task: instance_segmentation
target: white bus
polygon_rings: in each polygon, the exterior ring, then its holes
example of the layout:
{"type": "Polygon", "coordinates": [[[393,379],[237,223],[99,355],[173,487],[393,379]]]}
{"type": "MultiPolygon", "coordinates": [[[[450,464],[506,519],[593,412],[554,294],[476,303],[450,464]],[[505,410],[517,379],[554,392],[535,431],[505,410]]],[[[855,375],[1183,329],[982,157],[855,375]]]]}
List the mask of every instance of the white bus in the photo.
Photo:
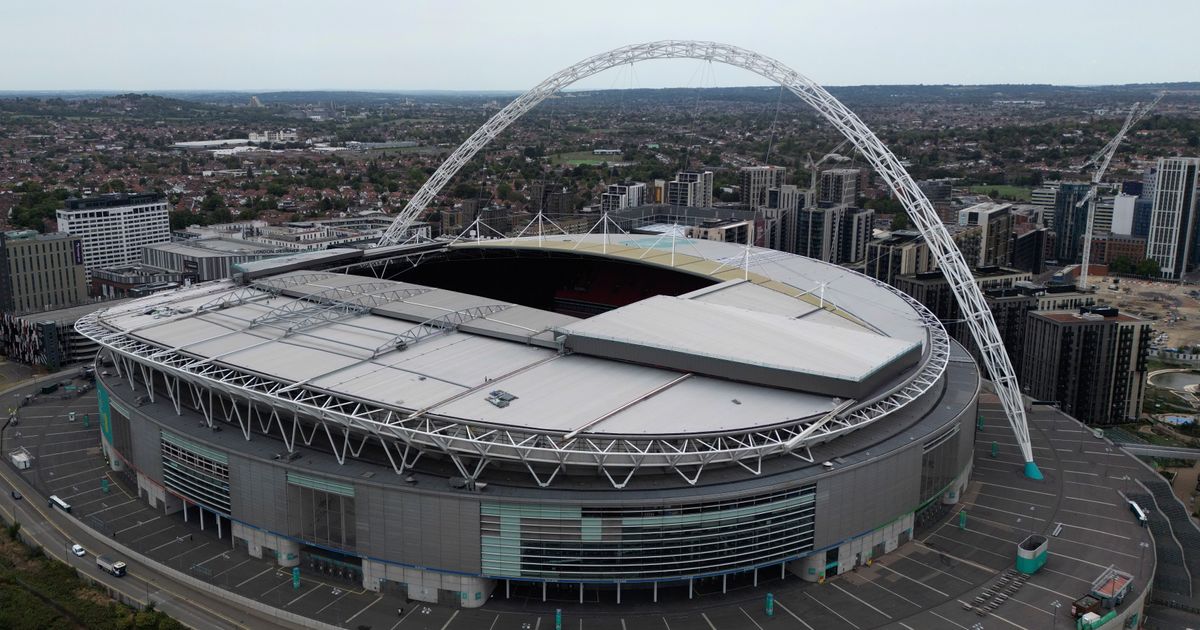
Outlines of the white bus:
{"type": "Polygon", "coordinates": [[[69,513],[71,512],[71,506],[56,495],[49,496],[49,507],[56,507],[64,512],[69,513]]]}
{"type": "Polygon", "coordinates": [[[1135,516],[1136,519],[1141,526],[1147,526],[1147,518],[1143,509],[1134,501],[1128,500],[1131,511],[1135,516]]]}

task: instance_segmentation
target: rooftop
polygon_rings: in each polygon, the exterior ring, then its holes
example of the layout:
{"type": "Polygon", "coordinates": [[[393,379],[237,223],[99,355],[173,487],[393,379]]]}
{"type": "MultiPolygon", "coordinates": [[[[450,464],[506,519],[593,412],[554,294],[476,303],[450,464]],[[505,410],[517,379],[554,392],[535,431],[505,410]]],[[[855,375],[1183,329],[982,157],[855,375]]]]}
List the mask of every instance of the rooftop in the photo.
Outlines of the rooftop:
{"type": "MultiPolygon", "coordinates": [[[[557,435],[683,436],[742,432],[815,421],[846,404],[855,408],[876,403],[929,364],[930,333],[922,313],[904,296],[861,275],[811,259],[752,248],[749,268],[737,268],[747,252],[741,245],[677,238],[675,252],[654,245],[655,236],[626,235],[607,245],[601,236],[576,235],[552,239],[513,239],[454,244],[453,249],[536,248],[675,267],[679,272],[713,278],[712,287],[681,296],[649,298],[586,320],[430,286],[312,270],[276,273],[242,289],[230,282],[208,283],[159,295],[101,314],[101,325],[154,345],[287,383],[297,383],[404,413],[419,412],[468,425],[514,427],[557,435]],[[491,399],[496,390],[513,397],[501,406],[491,399]]],[[[279,258],[263,269],[278,269],[279,258]]]]}

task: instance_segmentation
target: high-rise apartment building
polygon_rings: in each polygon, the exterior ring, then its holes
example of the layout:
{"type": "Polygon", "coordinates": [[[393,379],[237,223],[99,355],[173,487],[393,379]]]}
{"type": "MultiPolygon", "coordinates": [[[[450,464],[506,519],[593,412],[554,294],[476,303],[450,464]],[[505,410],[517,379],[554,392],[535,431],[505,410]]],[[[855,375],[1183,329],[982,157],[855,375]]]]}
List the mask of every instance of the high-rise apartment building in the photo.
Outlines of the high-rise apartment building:
{"type": "Polygon", "coordinates": [[[1081,203],[1086,197],[1090,189],[1090,183],[1061,183],[1056,194],[1054,213],[1055,257],[1061,265],[1078,262],[1081,257],[1083,238],[1087,228],[1088,203],[1081,203]]]}
{"type": "Polygon", "coordinates": [[[1162,278],[1178,279],[1195,267],[1200,256],[1200,221],[1197,216],[1200,206],[1200,158],[1163,158],[1158,161],[1152,195],[1152,205],[1146,251],[1147,258],[1157,261],[1160,265],[1162,278]]]}
{"type": "Polygon", "coordinates": [[[977,226],[981,229],[978,259],[966,261],[974,267],[1008,266],[1011,261],[1011,246],[1013,239],[1014,216],[1012,210],[1012,204],[1004,203],[985,202],[959,210],[959,226],[977,226]]]}
{"type": "Polygon", "coordinates": [[[1033,274],[1041,274],[1045,269],[1047,243],[1050,232],[1047,228],[1035,228],[1017,236],[1012,240],[1011,259],[1011,267],[1017,269],[1028,271],[1033,274]]]}
{"type": "MultiPolygon", "coordinates": [[[[957,299],[948,281],[940,270],[936,270],[914,275],[895,275],[891,285],[920,302],[942,321],[948,333],[966,345],[971,336],[957,299]]],[[[973,271],[973,278],[982,291],[1009,288],[1020,282],[1029,282],[1032,276],[1027,272],[1001,267],[986,268],[973,271]]]]}
{"type": "MultiPolygon", "coordinates": [[[[866,262],[862,273],[893,286],[895,277],[902,274],[912,275],[927,272],[936,268],[936,262],[920,232],[913,230],[896,230],[879,239],[873,240],[867,245],[866,262]]],[[[803,254],[803,250],[796,253],[803,254]]]]}
{"type": "Polygon", "coordinates": [[[818,203],[854,205],[860,193],[860,170],[851,168],[841,168],[821,171],[818,195],[818,203]]]}
{"type": "Polygon", "coordinates": [[[572,211],[572,196],[560,182],[554,181],[536,180],[530,184],[530,202],[534,211],[550,214],[564,214],[572,211]]]}
{"type": "MultiPolygon", "coordinates": [[[[985,293],[985,302],[991,312],[1011,363],[1019,379],[1023,368],[1024,337],[1027,326],[1027,316],[1030,312],[1079,308],[1094,305],[1095,294],[1078,292],[1074,285],[1045,285],[1024,281],[1014,283],[1012,287],[988,289],[985,293]]],[[[981,354],[972,337],[968,334],[959,339],[980,365],[984,364],[981,354]]]]}
{"type": "Polygon", "coordinates": [[[694,183],[697,185],[697,192],[698,198],[694,200],[693,207],[704,207],[709,208],[713,207],[713,197],[714,175],[712,171],[694,172],[686,172],[678,172],[675,181],[694,183]]]}
{"type": "Polygon", "coordinates": [[[1038,207],[1041,211],[1043,225],[1050,228],[1054,228],[1054,218],[1056,203],[1059,187],[1059,183],[1050,183],[1034,189],[1031,192],[1031,204],[1038,207]]]}
{"type": "Polygon", "coordinates": [[[0,233],[0,310],[17,315],[64,308],[85,303],[88,295],[83,259],[82,241],[80,237],[66,234],[39,234],[34,230],[0,233]]]}
{"type": "Polygon", "coordinates": [[[749,166],[741,168],[739,172],[741,196],[742,202],[748,210],[756,210],[766,205],[767,201],[767,191],[772,188],[778,188],[783,186],[786,175],[786,168],[771,166],[749,166]]]}
{"type": "Polygon", "coordinates": [[[868,255],[868,247],[873,238],[874,210],[848,207],[843,204],[831,207],[802,208],[796,212],[794,243],[794,253],[836,264],[851,265],[862,262],[868,255]]]}
{"type": "Polygon", "coordinates": [[[601,194],[601,212],[611,212],[622,209],[644,205],[647,187],[642,183],[625,182],[608,186],[607,192],[601,194]]]}
{"type": "Polygon", "coordinates": [[[666,183],[665,194],[665,202],[667,205],[680,207],[695,207],[700,195],[700,184],[697,182],[691,182],[675,180],[666,183]]]}
{"type": "Polygon", "coordinates": [[[1031,312],[1027,317],[1022,362],[1021,385],[1033,399],[1055,401],[1064,412],[1087,423],[1104,425],[1128,422],[1137,418],[1141,411],[1146,375],[1146,364],[1151,332],[1148,322],[1122,313],[1112,307],[1083,307],[1078,312],[1064,311],[1031,312]]]}
{"type": "Polygon", "coordinates": [[[84,267],[90,280],[90,270],[102,267],[131,265],[140,261],[142,246],[171,241],[167,202],[163,195],[152,193],[126,195],[118,194],[87,198],[65,200],[66,207],[57,211],[58,228],[60,232],[77,236],[82,239],[84,267]]]}
{"type": "Polygon", "coordinates": [[[1098,225],[1094,233],[1100,233],[1104,231],[1108,231],[1114,234],[1125,236],[1132,236],[1135,218],[1137,197],[1129,194],[1121,193],[1112,199],[1112,207],[1111,218],[1108,230],[1102,230],[1098,225]]]}

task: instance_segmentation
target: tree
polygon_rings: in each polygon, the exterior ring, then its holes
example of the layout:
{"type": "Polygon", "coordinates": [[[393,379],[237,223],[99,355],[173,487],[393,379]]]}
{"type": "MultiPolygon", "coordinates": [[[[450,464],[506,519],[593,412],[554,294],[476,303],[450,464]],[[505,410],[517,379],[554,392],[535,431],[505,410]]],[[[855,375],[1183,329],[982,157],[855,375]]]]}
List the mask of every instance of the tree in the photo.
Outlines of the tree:
{"type": "Polygon", "coordinates": [[[1136,271],[1137,274],[1145,277],[1158,277],[1162,269],[1158,261],[1151,259],[1144,259],[1137,264],[1136,271]]]}
{"type": "Polygon", "coordinates": [[[225,207],[225,201],[222,196],[214,191],[208,190],[201,204],[201,209],[203,212],[210,213],[225,207]]]}

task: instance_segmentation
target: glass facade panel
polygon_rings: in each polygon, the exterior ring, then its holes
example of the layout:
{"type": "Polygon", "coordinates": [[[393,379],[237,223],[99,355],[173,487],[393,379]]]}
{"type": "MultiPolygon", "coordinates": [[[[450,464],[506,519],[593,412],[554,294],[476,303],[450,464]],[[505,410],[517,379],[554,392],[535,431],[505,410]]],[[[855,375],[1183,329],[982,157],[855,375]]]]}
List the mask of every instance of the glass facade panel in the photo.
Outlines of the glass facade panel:
{"type": "Polygon", "coordinates": [[[485,576],[575,580],[668,579],[733,571],[782,561],[812,550],[815,513],[815,484],[793,490],[737,500],[655,508],[566,507],[544,505],[481,503],[482,565],[485,576]]]}
{"type": "Polygon", "coordinates": [[[288,478],[288,503],[294,535],[310,543],[342,549],[353,549],[356,545],[356,508],[352,487],[334,483],[322,484],[315,483],[298,485],[290,472],[288,478]],[[334,490],[349,489],[349,493],[337,491],[332,492],[321,489],[324,484],[334,490]]]}
{"type": "Polygon", "coordinates": [[[196,503],[202,504],[227,515],[231,510],[229,473],[227,460],[224,455],[198,445],[163,430],[161,434],[162,443],[163,481],[166,487],[196,503]]]}
{"type": "Polygon", "coordinates": [[[923,446],[921,485],[921,491],[920,495],[922,504],[938,496],[955,478],[961,470],[957,460],[959,442],[957,438],[960,426],[956,424],[953,428],[932,439],[923,446]]]}

